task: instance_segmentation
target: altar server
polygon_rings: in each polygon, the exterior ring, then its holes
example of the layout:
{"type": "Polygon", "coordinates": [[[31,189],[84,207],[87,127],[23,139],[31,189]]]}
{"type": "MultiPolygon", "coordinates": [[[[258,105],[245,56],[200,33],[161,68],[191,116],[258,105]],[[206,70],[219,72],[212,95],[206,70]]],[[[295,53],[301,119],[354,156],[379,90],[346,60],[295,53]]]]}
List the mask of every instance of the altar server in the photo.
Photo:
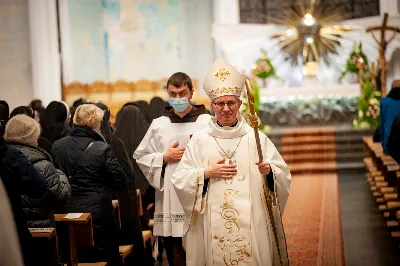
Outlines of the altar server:
{"type": "Polygon", "coordinates": [[[242,103],[240,98],[244,84],[243,76],[224,59],[220,58],[213,65],[205,79],[204,88],[211,101],[215,116],[206,127],[193,136],[186,148],[182,159],[172,178],[172,183],[185,211],[185,220],[183,244],[186,250],[187,266],[219,266],[232,265],[241,266],[288,265],[288,260],[281,218],[288,197],[291,175],[288,167],[268,137],[259,131],[264,161],[260,162],[258,157],[254,132],[238,111],[242,103]],[[271,199],[270,209],[274,214],[271,218],[267,208],[267,198],[271,199]]]}
{"type": "Polygon", "coordinates": [[[182,207],[171,183],[171,178],[184,152],[186,146],[193,134],[206,126],[211,117],[207,112],[204,105],[192,105],[190,102],[193,96],[193,89],[192,82],[189,76],[184,73],[179,72],[172,75],[167,82],[167,90],[169,97],[170,107],[164,107],[163,116],[153,120],[145,136],[133,156],[137,161],[137,163],[151,185],[156,189],[155,200],[154,226],[153,233],[156,236],[162,236],[163,238],[168,260],[170,266],[177,265],[185,265],[185,253],[182,247],[183,226],[185,215],[182,207]]]}

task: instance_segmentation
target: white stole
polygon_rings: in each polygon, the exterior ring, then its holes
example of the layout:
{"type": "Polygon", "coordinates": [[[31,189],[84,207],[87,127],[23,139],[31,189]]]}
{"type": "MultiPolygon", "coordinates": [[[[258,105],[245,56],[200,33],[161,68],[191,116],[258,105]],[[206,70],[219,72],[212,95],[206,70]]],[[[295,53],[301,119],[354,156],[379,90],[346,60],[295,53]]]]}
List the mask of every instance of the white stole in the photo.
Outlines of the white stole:
{"type": "Polygon", "coordinates": [[[243,130],[242,119],[238,126],[238,130],[233,129],[229,130],[214,128],[213,132],[209,132],[211,136],[210,141],[212,143],[209,148],[209,164],[214,163],[224,157],[221,147],[227,152],[227,149],[235,149],[238,142],[242,140],[237,148],[236,154],[232,159],[237,166],[238,174],[231,179],[210,179],[210,184],[208,194],[208,202],[210,209],[212,248],[214,265],[253,265],[251,255],[252,250],[251,235],[251,204],[250,181],[248,159],[250,155],[248,149],[248,127],[243,130]],[[227,137],[230,136],[229,143],[227,146],[227,137]],[[216,141],[213,140],[215,135],[216,141]]]}

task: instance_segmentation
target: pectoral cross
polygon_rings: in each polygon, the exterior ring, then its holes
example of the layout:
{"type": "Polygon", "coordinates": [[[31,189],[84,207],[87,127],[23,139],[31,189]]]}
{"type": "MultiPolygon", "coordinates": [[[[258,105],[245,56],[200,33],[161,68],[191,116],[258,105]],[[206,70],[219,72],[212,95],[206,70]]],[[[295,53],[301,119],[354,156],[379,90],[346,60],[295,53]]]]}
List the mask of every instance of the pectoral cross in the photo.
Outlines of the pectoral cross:
{"type": "Polygon", "coordinates": [[[372,37],[376,42],[379,46],[379,51],[378,68],[381,72],[381,89],[382,97],[386,96],[386,78],[388,70],[387,63],[385,56],[386,49],[388,45],[391,41],[393,41],[396,36],[397,33],[400,33],[400,28],[398,27],[392,27],[387,25],[388,19],[388,13],[385,13],[384,16],[382,26],[369,27],[366,31],[370,33],[372,37]],[[381,34],[381,37],[379,41],[373,32],[377,30],[379,30],[381,34]],[[386,36],[385,35],[386,31],[391,31],[392,35],[389,40],[386,40],[386,36]]]}

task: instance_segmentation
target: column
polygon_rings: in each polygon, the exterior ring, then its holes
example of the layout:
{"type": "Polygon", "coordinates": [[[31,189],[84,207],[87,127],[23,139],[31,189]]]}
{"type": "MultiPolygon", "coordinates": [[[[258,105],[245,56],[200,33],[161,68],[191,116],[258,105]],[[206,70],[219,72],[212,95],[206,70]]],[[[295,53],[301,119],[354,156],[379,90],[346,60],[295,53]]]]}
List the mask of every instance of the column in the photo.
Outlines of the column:
{"type": "MultiPolygon", "coordinates": [[[[212,26],[213,30],[221,25],[231,25],[240,24],[240,15],[239,0],[213,0],[213,22],[212,26]]],[[[221,48],[216,42],[214,42],[215,56],[216,58],[223,55],[221,48]]]]}
{"type": "Polygon", "coordinates": [[[214,24],[239,24],[240,22],[240,17],[239,0],[213,0],[214,24]]]}
{"type": "Polygon", "coordinates": [[[58,47],[58,39],[57,18],[56,1],[52,0],[28,0],[29,14],[30,40],[31,60],[32,70],[33,92],[34,98],[42,99],[44,106],[55,100],[60,102],[61,98],[60,57],[58,47]]]}
{"type": "Polygon", "coordinates": [[[380,13],[382,17],[384,13],[388,13],[390,17],[391,16],[399,15],[400,13],[400,1],[396,0],[380,0],[380,13]]]}

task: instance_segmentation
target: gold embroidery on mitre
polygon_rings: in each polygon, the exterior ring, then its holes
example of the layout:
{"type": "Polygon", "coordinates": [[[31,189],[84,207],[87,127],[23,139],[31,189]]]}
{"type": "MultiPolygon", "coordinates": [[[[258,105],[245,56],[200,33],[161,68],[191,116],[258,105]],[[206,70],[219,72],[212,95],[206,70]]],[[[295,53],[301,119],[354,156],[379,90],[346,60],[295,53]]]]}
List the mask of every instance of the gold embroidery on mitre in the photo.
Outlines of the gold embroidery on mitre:
{"type": "Polygon", "coordinates": [[[230,73],[231,72],[229,72],[223,68],[222,68],[214,75],[222,81],[225,81],[228,75],[229,77],[230,73]]]}
{"type": "Polygon", "coordinates": [[[225,95],[228,93],[230,93],[236,95],[240,95],[242,91],[242,89],[236,86],[234,87],[225,87],[213,89],[207,93],[212,98],[214,98],[225,95]]]}
{"type": "Polygon", "coordinates": [[[238,195],[240,191],[231,189],[227,189],[224,193],[224,203],[220,206],[221,210],[220,214],[222,218],[226,221],[224,225],[227,235],[220,234],[219,236],[214,233],[213,238],[222,251],[225,251],[223,259],[226,266],[235,266],[239,265],[239,263],[249,259],[251,256],[250,249],[251,251],[251,243],[244,236],[240,236],[240,227],[237,222],[239,221],[240,214],[236,208],[234,207],[235,203],[234,197],[238,195]]]}

